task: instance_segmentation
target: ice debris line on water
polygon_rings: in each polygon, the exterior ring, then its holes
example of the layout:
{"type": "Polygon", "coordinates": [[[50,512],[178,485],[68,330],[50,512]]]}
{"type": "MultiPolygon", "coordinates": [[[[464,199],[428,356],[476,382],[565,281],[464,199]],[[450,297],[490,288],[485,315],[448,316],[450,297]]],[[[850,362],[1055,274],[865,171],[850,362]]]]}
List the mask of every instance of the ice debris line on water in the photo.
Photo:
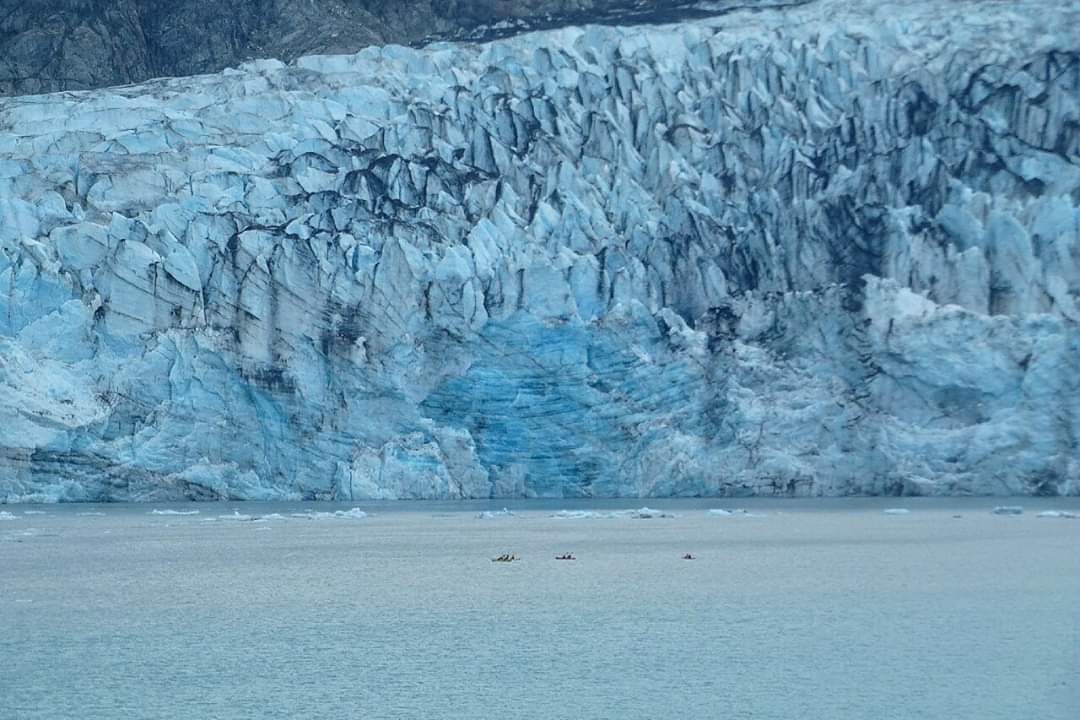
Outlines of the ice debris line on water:
{"type": "MultiPolygon", "coordinates": [[[[242,513],[234,509],[232,514],[218,515],[216,520],[221,521],[252,522],[265,522],[271,520],[286,520],[290,518],[309,520],[356,519],[368,518],[368,514],[358,508],[353,508],[349,510],[339,510],[330,512],[324,511],[310,511],[290,513],[287,517],[279,513],[271,513],[260,515],[242,513]]],[[[204,518],[205,521],[214,522],[216,518],[204,518]]]]}
{"type": "Polygon", "coordinates": [[[656,518],[671,519],[679,517],[675,514],[646,507],[635,509],[604,511],[576,510],[561,510],[550,515],[551,518],[567,520],[594,519],[613,519],[620,518],[643,519],[652,519],[656,518]]]}
{"type": "Polygon", "coordinates": [[[0,99],[0,500],[338,499],[426,497],[1080,493],[1080,4],[1042,1],[935,3],[820,0],[785,10],[744,11],[667,27],[561,29],[485,44],[369,48],[355,55],[252,62],[221,74],[157,81],[112,90],[0,99]]]}

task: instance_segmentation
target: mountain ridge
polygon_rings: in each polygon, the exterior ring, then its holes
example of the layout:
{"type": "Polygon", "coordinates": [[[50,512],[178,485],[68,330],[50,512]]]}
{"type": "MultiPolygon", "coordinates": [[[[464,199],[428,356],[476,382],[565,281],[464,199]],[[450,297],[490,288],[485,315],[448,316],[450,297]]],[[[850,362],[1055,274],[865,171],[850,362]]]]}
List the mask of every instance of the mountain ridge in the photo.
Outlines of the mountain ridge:
{"type": "Polygon", "coordinates": [[[371,45],[398,44],[416,46],[443,40],[485,41],[528,31],[592,22],[625,23],[717,14],[750,2],[704,2],[697,0],[412,0],[404,4],[381,0],[244,0],[222,4],[216,0],[182,0],[164,5],[152,0],[0,0],[0,95],[21,95],[125,85],[160,77],[178,77],[216,72],[255,59],[279,59],[287,62],[311,54],[349,54],[371,45]]]}

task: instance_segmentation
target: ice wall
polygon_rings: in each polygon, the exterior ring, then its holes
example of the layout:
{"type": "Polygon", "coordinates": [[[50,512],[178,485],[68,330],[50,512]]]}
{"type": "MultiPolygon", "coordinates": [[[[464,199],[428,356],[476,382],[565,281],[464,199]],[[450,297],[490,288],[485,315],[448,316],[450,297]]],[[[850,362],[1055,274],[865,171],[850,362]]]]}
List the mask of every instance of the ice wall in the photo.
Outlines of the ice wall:
{"type": "Polygon", "coordinates": [[[562,29],[481,45],[370,48],[354,55],[256,62],[216,75],[157,81],[117,89],[0,100],[0,499],[308,498],[871,493],[1080,493],[1080,7],[1053,2],[818,2],[786,10],[752,10],[667,27],[562,29]]]}

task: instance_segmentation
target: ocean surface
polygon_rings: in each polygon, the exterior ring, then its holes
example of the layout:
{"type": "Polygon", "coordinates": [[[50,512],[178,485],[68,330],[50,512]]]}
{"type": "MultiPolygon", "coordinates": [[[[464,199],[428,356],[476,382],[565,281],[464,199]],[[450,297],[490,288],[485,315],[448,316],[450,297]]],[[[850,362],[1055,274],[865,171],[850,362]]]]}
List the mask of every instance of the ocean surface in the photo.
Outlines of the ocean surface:
{"type": "Polygon", "coordinates": [[[0,720],[313,718],[796,719],[1074,720],[1080,716],[1080,519],[1036,516],[1042,510],[1080,511],[1078,499],[648,500],[651,518],[626,513],[644,501],[512,501],[485,503],[252,504],[0,506],[0,720]],[[1025,506],[1020,516],[994,516],[989,509],[1002,503],[1025,506]],[[491,562],[501,553],[515,553],[517,563],[491,562]],[[749,510],[729,515],[708,512],[720,508],[749,510]],[[568,551],[576,561],[553,559],[568,551]]]}

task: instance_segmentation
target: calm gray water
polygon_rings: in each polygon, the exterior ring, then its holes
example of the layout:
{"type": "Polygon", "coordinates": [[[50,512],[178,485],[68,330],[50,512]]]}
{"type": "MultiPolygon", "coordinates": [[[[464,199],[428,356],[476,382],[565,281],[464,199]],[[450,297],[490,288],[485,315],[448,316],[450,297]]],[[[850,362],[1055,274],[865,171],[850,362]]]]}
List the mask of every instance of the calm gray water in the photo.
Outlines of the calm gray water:
{"type": "Polygon", "coordinates": [[[1069,719],[1080,717],[1080,520],[1035,517],[1040,509],[1080,510],[1075,500],[1024,500],[1024,516],[991,516],[992,500],[891,500],[647,502],[677,518],[552,518],[558,508],[602,511],[637,503],[512,502],[513,517],[477,518],[490,505],[437,503],[360,504],[369,517],[293,517],[289,514],[348,509],[356,505],[0,506],[0,571],[0,720],[152,718],[429,718],[662,719],[666,718],[1069,719]],[[765,516],[717,517],[705,509],[738,506],[765,516]],[[256,522],[219,517],[234,513],[283,516],[256,522]],[[491,563],[491,556],[514,551],[521,562],[491,563]],[[886,507],[909,507],[910,515],[883,515],[886,507]],[[199,511],[198,515],[150,514],[165,509],[199,511]],[[554,554],[574,551],[576,562],[557,562],[554,554]]]}

